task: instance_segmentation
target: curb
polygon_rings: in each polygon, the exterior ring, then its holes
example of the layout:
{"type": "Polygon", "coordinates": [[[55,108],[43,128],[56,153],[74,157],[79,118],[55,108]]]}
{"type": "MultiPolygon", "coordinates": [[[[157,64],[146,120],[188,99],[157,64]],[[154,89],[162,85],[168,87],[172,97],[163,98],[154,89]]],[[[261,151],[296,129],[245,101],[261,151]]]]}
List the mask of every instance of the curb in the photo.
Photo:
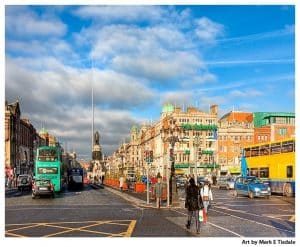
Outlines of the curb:
{"type": "MultiPolygon", "coordinates": [[[[144,200],[139,199],[133,196],[126,194],[128,193],[124,193],[117,191],[117,190],[110,187],[106,185],[105,184],[105,188],[109,190],[111,192],[121,197],[127,201],[128,201],[134,204],[139,207],[147,208],[151,208],[158,209],[156,206],[156,203],[151,203],[147,204],[144,200]]],[[[171,209],[182,208],[178,206],[168,206],[170,207],[165,206],[161,206],[160,209],[171,209]]]]}

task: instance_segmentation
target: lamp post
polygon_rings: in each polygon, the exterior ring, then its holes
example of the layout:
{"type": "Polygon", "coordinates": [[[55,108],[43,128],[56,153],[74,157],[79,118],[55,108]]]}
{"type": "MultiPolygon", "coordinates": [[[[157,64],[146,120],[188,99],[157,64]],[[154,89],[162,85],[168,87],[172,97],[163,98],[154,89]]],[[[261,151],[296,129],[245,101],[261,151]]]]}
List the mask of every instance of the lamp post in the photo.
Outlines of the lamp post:
{"type": "Polygon", "coordinates": [[[166,173],[167,183],[167,206],[178,204],[178,198],[176,185],[175,174],[175,158],[174,151],[175,143],[180,141],[177,135],[178,131],[178,127],[176,127],[176,121],[173,117],[169,117],[169,126],[168,128],[164,128],[161,130],[162,138],[163,142],[168,142],[169,146],[169,163],[168,160],[165,162],[170,165],[170,167],[167,165],[166,173]],[[167,135],[166,137],[164,136],[167,135]],[[170,168],[170,172],[169,171],[170,168]]]}
{"type": "Polygon", "coordinates": [[[195,169],[194,174],[196,175],[194,175],[196,183],[197,183],[197,170],[198,172],[197,165],[197,159],[198,161],[197,157],[198,149],[200,142],[200,140],[198,136],[195,136],[194,139],[194,157],[195,169]]]}
{"type": "Polygon", "coordinates": [[[168,137],[168,141],[170,144],[171,148],[170,152],[171,170],[169,185],[170,189],[170,203],[171,205],[178,204],[178,198],[176,185],[175,174],[175,158],[174,151],[175,143],[180,141],[177,135],[173,135],[176,134],[177,134],[178,129],[177,131],[176,124],[175,126],[176,120],[173,118],[171,118],[170,121],[170,133],[169,131],[170,136],[168,137]]]}

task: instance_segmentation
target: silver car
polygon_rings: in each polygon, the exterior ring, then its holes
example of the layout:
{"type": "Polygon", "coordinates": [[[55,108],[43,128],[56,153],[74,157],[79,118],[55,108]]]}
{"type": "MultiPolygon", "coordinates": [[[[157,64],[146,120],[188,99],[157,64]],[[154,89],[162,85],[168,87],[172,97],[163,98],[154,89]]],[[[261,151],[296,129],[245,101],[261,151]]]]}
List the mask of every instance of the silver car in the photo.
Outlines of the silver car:
{"type": "Polygon", "coordinates": [[[234,189],[234,185],[235,181],[234,178],[225,176],[221,176],[217,181],[217,185],[219,189],[222,189],[223,188],[228,190],[233,189],[234,189]]]}

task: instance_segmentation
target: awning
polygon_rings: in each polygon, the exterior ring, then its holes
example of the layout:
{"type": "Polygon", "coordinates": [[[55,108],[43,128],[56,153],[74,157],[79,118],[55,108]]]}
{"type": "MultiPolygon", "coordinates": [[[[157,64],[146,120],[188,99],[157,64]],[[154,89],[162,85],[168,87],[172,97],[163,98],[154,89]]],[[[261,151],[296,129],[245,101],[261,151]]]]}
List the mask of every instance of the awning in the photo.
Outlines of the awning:
{"type": "Polygon", "coordinates": [[[181,169],[176,169],[175,172],[176,175],[183,175],[186,173],[181,169]]]}
{"type": "Polygon", "coordinates": [[[237,173],[241,173],[241,168],[239,167],[229,167],[229,172],[232,174],[237,173]]]}

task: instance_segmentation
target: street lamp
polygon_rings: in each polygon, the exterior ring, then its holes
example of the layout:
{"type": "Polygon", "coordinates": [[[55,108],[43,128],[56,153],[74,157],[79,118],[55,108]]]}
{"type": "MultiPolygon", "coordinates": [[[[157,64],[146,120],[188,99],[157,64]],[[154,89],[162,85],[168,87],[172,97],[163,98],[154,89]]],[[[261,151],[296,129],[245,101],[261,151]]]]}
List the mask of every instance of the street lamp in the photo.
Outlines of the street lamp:
{"type": "Polygon", "coordinates": [[[197,165],[197,159],[198,161],[197,157],[198,149],[200,143],[200,139],[199,136],[195,136],[194,139],[194,157],[195,169],[194,174],[196,175],[194,175],[196,183],[197,183],[197,170],[198,172],[197,165]]]}
{"type": "Polygon", "coordinates": [[[175,158],[174,151],[175,143],[180,141],[177,135],[178,131],[178,127],[176,127],[176,120],[172,117],[170,118],[169,119],[169,127],[167,128],[163,128],[161,131],[162,138],[163,142],[168,142],[170,146],[169,153],[170,169],[171,173],[169,175],[169,167],[168,165],[166,170],[167,186],[167,206],[170,206],[170,204],[174,204],[173,205],[178,203],[178,198],[176,186],[175,175],[175,158]],[[165,139],[165,135],[166,133],[167,137],[165,139]]]}

